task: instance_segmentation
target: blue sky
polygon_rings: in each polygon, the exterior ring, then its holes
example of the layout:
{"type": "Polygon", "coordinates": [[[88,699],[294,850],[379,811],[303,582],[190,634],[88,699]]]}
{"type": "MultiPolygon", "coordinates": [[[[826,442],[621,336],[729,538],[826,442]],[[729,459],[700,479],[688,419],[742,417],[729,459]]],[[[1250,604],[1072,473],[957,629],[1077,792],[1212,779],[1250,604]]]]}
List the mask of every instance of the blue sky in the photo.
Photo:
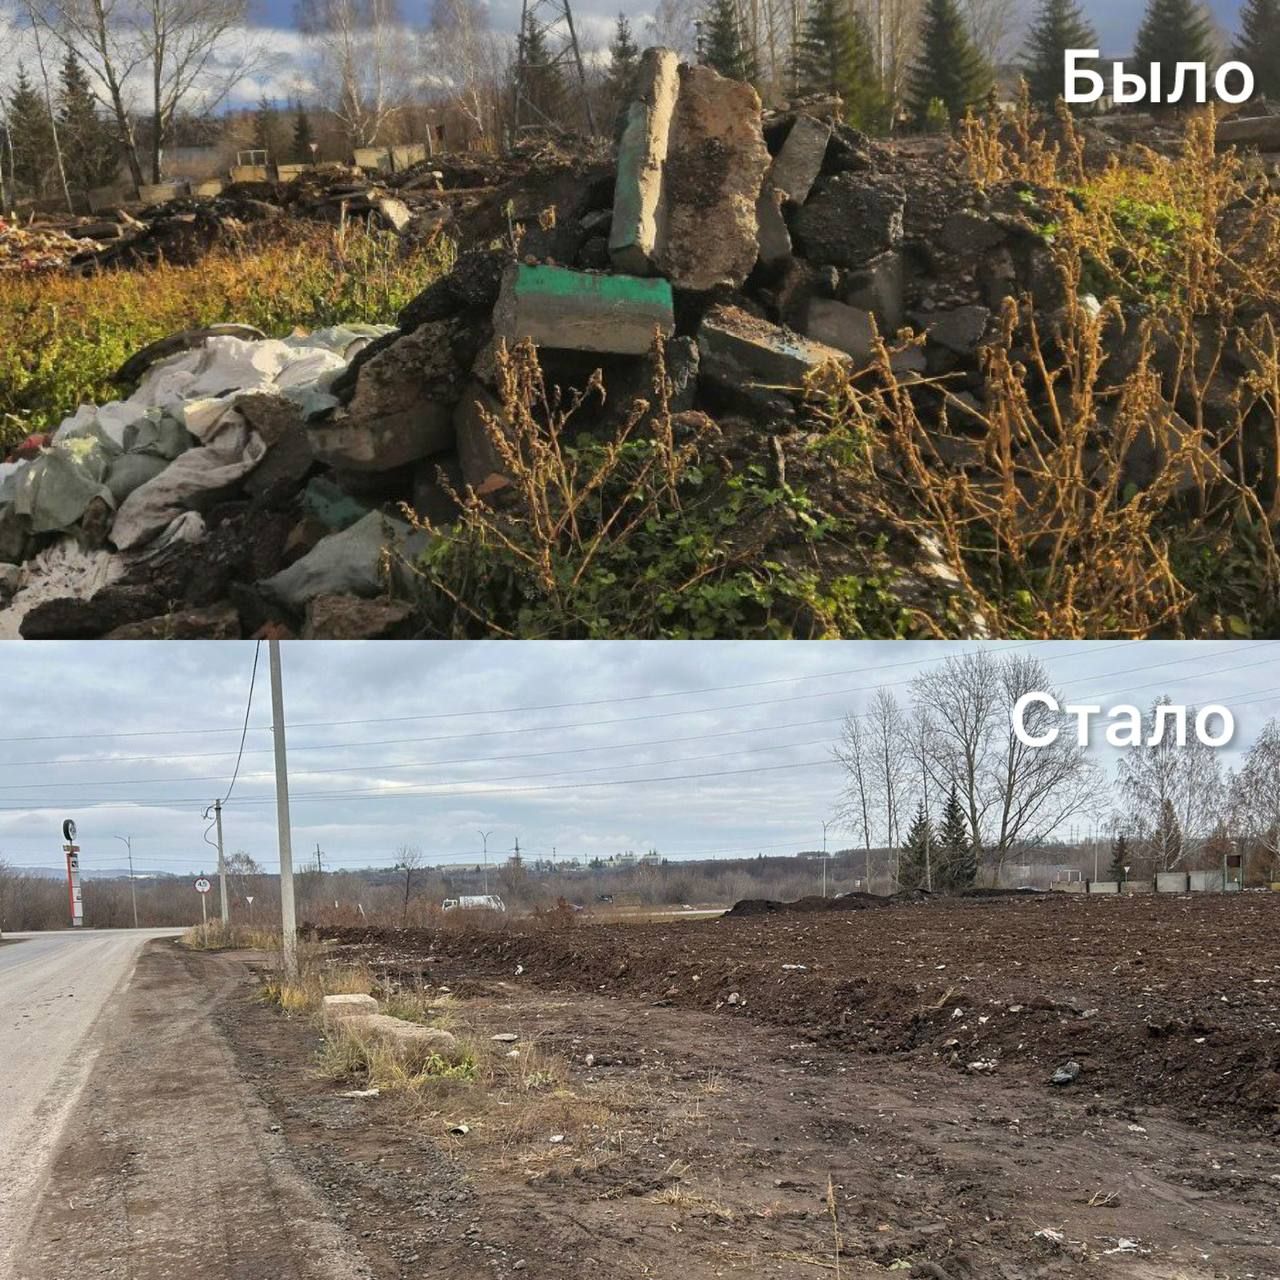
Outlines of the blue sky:
{"type": "MultiPolygon", "coordinates": [[[[493,831],[488,850],[506,855],[517,836],[529,856],[586,857],[655,848],[672,857],[788,853],[820,847],[822,822],[832,817],[843,778],[830,753],[845,714],[862,714],[879,685],[906,701],[912,677],[975,643],[864,641],[828,643],[470,643],[286,644],[283,648],[295,850],[323,848],[328,866],[391,865],[401,844],[422,846],[431,861],[478,861],[481,830],[493,831]]],[[[6,646],[7,711],[0,733],[0,859],[18,865],[58,866],[61,819],[76,819],[85,867],[118,867],[129,835],[140,870],[199,871],[213,865],[201,814],[231,783],[254,655],[253,643],[48,643],[6,646]]],[[[1222,762],[1231,767],[1280,705],[1276,642],[990,642],[985,648],[1039,657],[1065,701],[1148,704],[1164,694],[1183,704],[1223,703],[1236,713],[1238,731],[1222,762]]],[[[225,816],[227,848],[246,850],[270,869],[277,860],[268,685],[263,647],[244,758],[225,816]]],[[[1100,744],[1098,764],[1113,768],[1117,752],[1100,744]]]]}
{"type": "MultiPolygon", "coordinates": [[[[1085,0],[1082,9],[1098,31],[1104,54],[1122,54],[1129,51],[1145,6],[1145,0],[1085,0]]],[[[575,0],[574,12],[592,27],[612,21],[620,9],[631,17],[639,35],[643,37],[646,19],[653,11],[653,4],[640,0],[575,0]]],[[[294,0],[257,0],[257,20],[263,25],[290,30],[294,25],[294,0]]],[[[496,0],[490,6],[493,24],[498,30],[513,31],[518,27],[520,8],[518,0],[496,0]]],[[[1220,26],[1229,33],[1234,34],[1243,0],[1208,0],[1208,7],[1220,26]]],[[[405,5],[405,18],[412,23],[424,22],[429,9],[429,0],[409,0],[405,5]]],[[[1020,0],[1024,14],[1034,9],[1034,0],[1020,0]]]]}

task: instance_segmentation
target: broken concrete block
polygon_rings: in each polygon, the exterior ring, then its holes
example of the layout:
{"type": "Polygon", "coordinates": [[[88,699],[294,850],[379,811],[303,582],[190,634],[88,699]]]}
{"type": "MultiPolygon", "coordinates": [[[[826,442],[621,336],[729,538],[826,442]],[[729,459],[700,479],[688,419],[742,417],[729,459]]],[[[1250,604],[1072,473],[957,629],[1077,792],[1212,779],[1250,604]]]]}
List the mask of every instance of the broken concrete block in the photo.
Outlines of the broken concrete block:
{"type": "Polygon", "coordinates": [[[240,639],[242,634],[240,618],[233,604],[225,603],[202,608],[182,610],[122,625],[107,633],[104,638],[114,640],[217,640],[240,639]]]}
{"type": "Polygon", "coordinates": [[[846,172],[823,180],[796,216],[791,227],[793,240],[802,254],[815,264],[852,268],[862,266],[871,258],[897,245],[903,237],[904,194],[858,173],[846,172]]]}
{"type": "Polygon", "coordinates": [[[892,249],[877,256],[850,274],[843,299],[850,305],[869,311],[874,315],[881,332],[887,335],[897,334],[905,322],[905,268],[901,254],[892,249]]]}
{"type": "Polygon", "coordinates": [[[985,307],[975,304],[933,313],[920,317],[923,326],[927,325],[929,343],[941,347],[962,357],[970,357],[976,352],[990,318],[990,311],[985,307]]]}
{"type": "Polygon", "coordinates": [[[701,374],[732,389],[758,387],[795,394],[803,389],[806,373],[829,361],[848,365],[850,359],[843,351],[770,324],[736,307],[721,304],[704,316],[698,335],[701,374]]]}
{"type": "Polygon", "coordinates": [[[322,1001],[322,1017],[326,1027],[352,1016],[376,1014],[381,1011],[377,999],[368,994],[356,993],[325,995],[322,1001]]]}
{"type": "Polygon", "coordinates": [[[796,118],[766,177],[765,186],[782,192],[785,198],[797,205],[802,205],[806,200],[820,172],[831,132],[831,125],[805,114],[796,118]]]}
{"type": "Polygon", "coordinates": [[[503,421],[502,403],[484,384],[477,380],[471,383],[460,400],[455,415],[455,426],[458,459],[464,484],[482,496],[493,493],[510,485],[510,476],[489,432],[485,419],[486,413],[499,423],[503,421]]]}
{"type": "Polygon", "coordinates": [[[807,336],[847,354],[860,364],[870,360],[872,346],[873,318],[869,311],[828,299],[813,297],[807,303],[803,331],[807,336]]]}
{"type": "Polygon", "coordinates": [[[512,264],[505,274],[493,317],[494,333],[510,346],[527,338],[539,346],[584,351],[639,355],[651,349],[656,329],[666,336],[675,329],[671,285],[665,280],[619,275],[600,275],[573,271],[562,267],[512,264]]]}
{"type": "Polygon", "coordinates": [[[971,209],[963,209],[949,215],[942,224],[939,240],[943,248],[952,253],[967,257],[971,257],[988,252],[1003,243],[1006,232],[997,222],[971,209]]]}
{"type": "Polygon", "coordinates": [[[363,1042],[376,1044],[390,1051],[399,1063],[410,1069],[422,1069],[431,1057],[439,1057],[450,1063],[458,1061],[461,1056],[460,1046],[452,1034],[444,1030],[406,1021],[379,1013],[359,1013],[349,1015],[341,1020],[342,1029],[354,1035],[363,1042]]]}
{"type": "Polygon", "coordinates": [[[300,636],[304,639],[349,640],[395,639],[406,638],[412,630],[413,606],[403,601],[370,600],[350,595],[325,594],[312,598],[307,607],[306,620],[300,636]]]}
{"type": "Polygon", "coordinates": [[[626,118],[618,149],[618,169],[608,246],[611,259],[617,269],[635,275],[650,274],[658,235],[658,214],[671,125],[678,93],[678,57],[671,49],[649,48],[642,54],[636,74],[635,95],[626,110],[626,118]]]}
{"type": "Polygon", "coordinates": [[[790,233],[781,208],[786,193],[771,188],[766,185],[757,203],[758,251],[760,261],[768,265],[784,260],[792,255],[792,243],[790,233]]]}
{"type": "Polygon", "coordinates": [[[671,128],[659,214],[659,237],[654,259],[656,269],[680,288],[703,291],[719,285],[742,286],[757,260],[756,206],[769,158],[761,130],[760,99],[752,85],[719,76],[710,66],[680,66],[678,96],[671,128]]]}
{"type": "Polygon", "coordinates": [[[336,468],[357,471],[387,471],[452,447],[452,412],[465,379],[451,350],[452,327],[448,321],[426,323],[382,350],[361,367],[350,403],[326,419],[307,423],[308,436],[315,457],[336,468]]]}

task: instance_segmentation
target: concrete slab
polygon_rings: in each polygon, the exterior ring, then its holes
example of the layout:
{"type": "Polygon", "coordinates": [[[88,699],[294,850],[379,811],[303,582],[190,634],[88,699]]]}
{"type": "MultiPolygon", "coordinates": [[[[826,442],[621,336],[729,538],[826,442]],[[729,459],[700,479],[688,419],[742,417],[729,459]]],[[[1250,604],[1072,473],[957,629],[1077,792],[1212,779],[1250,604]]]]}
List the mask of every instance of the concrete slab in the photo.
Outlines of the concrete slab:
{"type": "Polygon", "coordinates": [[[870,360],[872,347],[873,321],[871,312],[832,300],[813,296],[806,304],[803,331],[808,337],[844,352],[861,364],[870,360]]]}
{"type": "Polygon", "coordinates": [[[616,269],[638,275],[650,274],[658,235],[658,211],[662,193],[663,173],[678,90],[678,56],[670,49],[657,47],[644,50],[637,70],[635,95],[629,104],[618,149],[617,173],[609,247],[611,259],[616,269]]]}
{"type": "Polygon", "coordinates": [[[839,349],[775,326],[733,306],[723,305],[708,311],[699,329],[700,374],[737,391],[754,386],[795,393],[803,389],[805,377],[811,370],[827,362],[849,363],[849,356],[839,349]]]}
{"type": "Polygon", "coordinates": [[[766,178],[766,186],[783,192],[786,198],[798,205],[805,202],[820,171],[832,130],[830,124],[802,114],[796,119],[770,169],[766,178]]]}
{"type": "Polygon", "coordinates": [[[324,1024],[329,1027],[353,1017],[377,1014],[381,1010],[378,1001],[369,994],[346,993],[323,996],[322,1013],[324,1024]]]}
{"type": "Polygon", "coordinates": [[[510,345],[527,338],[540,346],[582,351],[640,355],[651,348],[656,329],[666,336],[675,331],[671,285],[665,280],[623,275],[603,275],[574,271],[561,267],[512,264],[504,274],[500,294],[493,316],[494,333],[510,345]]]}

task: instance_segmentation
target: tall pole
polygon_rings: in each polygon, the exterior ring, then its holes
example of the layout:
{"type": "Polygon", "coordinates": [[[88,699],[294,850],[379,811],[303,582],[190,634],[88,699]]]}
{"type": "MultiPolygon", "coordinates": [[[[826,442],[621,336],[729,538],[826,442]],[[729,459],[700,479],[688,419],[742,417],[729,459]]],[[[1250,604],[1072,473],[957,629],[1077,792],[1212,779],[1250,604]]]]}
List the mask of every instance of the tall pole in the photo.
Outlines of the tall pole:
{"type": "Polygon", "coordinates": [[[279,640],[269,639],[269,648],[277,806],[282,930],[282,950],[285,972],[289,977],[297,977],[297,959],[296,920],[292,860],[285,731],[279,640]]]}
{"type": "Polygon", "coordinates": [[[493,831],[480,831],[482,837],[483,847],[484,882],[483,891],[486,896],[488,893],[487,841],[493,831]]]}
{"type": "Polygon", "coordinates": [[[131,837],[125,837],[115,836],[120,840],[125,843],[127,848],[133,920],[133,927],[138,929],[138,920],[136,900],[136,891],[131,849],[131,837]]]}
{"type": "Polygon", "coordinates": [[[822,826],[823,834],[822,857],[823,870],[822,891],[823,898],[827,897],[827,863],[828,859],[827,848],[827,837],[828,829],[831,824],[830,821],[823,821],[822,826]]]}
{"type": "Polygon", "coordinates": [[[214,807],[215,813],[219,880],[220,884],[220,898],[221,920],[224,927],[229,927],[229,907],[225,861],[224,854],[221,810],[221,800],[216,800],[214,807]]]}

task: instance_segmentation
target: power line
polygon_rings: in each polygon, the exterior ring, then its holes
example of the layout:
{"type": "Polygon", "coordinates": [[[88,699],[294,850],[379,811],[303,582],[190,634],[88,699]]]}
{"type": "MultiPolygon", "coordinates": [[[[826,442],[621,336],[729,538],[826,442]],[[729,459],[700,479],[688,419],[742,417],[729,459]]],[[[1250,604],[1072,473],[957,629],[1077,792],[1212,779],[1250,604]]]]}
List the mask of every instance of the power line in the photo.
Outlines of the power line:
{"type": "MultiPolygon", "coordinates": [[[[357,742],[297,747],[293,750],[343,750],[378,745],[448,741],[534,732],[547,732],[575,728],[588,728],[677,717],[693,714],[711,714],[706,710],[655,713],[638,717],[624,717],[611,720],[583,722],[579,724],[555,726],[525,726],[506,729],[388,741],[380,743],[357,742]]],[[[153,785],[177,785],[216,780],[216,775],[175,778],[80,780],[46,783],[18,783],[0,784],[0,790],[63,789],[74,786],[107,787],[153,785]]],[[[451,764],[482,764],[490,761],[526,757],[522,753],[512,756],[495,756],[462,760],[434,760],[381,763],[369,765],[352,764],[300,770],[299,773],[342,773],[373,769],[434,768],[451,764]]],[[[763,725],[747,729],[703,735],[688,735],[633,744],[607,744],[533,754],[546,755],[629,749],[643,745],[665,746],[677,742],[732,735],[738,733],[773,732],[784,726],[763,725]]],[[[721,711],[782,704],[819,697],[837,697],[849,692],[865,692],[859,689],[826,692],[740,704],[711,710],[721,711]]],[[[1139,671],[1149,671],[1208,659],[1217,655],[1199,654],[1155,664],[1147,663],[1140,666],[1107,673],[1107,678],[1117,677],[1139,671]]],[[[1269,656],[1249,664],[1233,663],[1226,667],[1194,673],[1194,678],[1201,679],[1212,675],[1270,665],[1273,659],[1269,656]]],[[[1130,687],[1126,691],[1146,688],[1167,683],[1165,677],[1130,687]]],[[[1061,687],[1096,678],[1091,675],[1056,681],[1061,687]]],[[[845,715],[798,723],[803,724],[829,723],[844,720],[845,715]]],[[[1259,642],[1239,647],[1247,650],[1262,647],[1269,647],[1276,642],[1259,642]]],[[[268,771],[261,771],[246,777],[263,778],[272,776],[268,771]]],[[[913,681],[887,682],[878,688],[888,688],[913,681]]],[[[853,718],[865,718],[867,713],[859,713],[853,718]]]]}
{"type": "MultiPolygon", "coordinates": [[[[549,733],[573,729],[602,727],[695,715],[717,714],[725,711],[757,708],[825,697],[836,697],[873,691],[868,687],[860,686],[849,689],[830,690],[708,708],[697,708],[655,713],[645,715],[561,724],[507,727],[498,729],[421,737],[356,741],[291,746],[291,752],[308,751],[326,751],[390,745],[407,745],[531,733],[549,733]]],[[[16,762],[23,765],[47,767],[73,763],[116,763],[164,760],[185,760],[222,757],[230,752],[131,757],[126,758],[92,757],[61,761],[16,762]]],[[[1146,663],[1136,667],[1108,673],[1108,677],[1208,660],[1218,655],[1218,650],[1208,654],[1196,654],[1162,663],[1146,663]]],[[[1233,642],[1229,647],[1235,652],[1266,646],[1276,642],[1258,642],[1247,644],[1233,642]]],[[[914,676],[906,679],[878,684],[875,689],[897,688],[914,683],[914,676]]],[[[958,655],[948,655],[947,657],[900,665],[931,666],[958,655]]],[[[1095,678],[1091,675],[1056,681],[1062,686],[1095,678]]],[[[268,754],[271,748],[246,750],[243,754],[268,754]]],[[[1065,660],[1086,655],[1069,653],[1050,660],[1065,660]]],[[[1124,641],[1104,647],[1113,648],[1128,646],[1133,642],[1124,641]]],[[[351,723],[384,723],[380,719],[348,722],[351,723]]],[[[465,712],[458,715],[485,714],[499,714],[495,712],[474,713],[465,712]]],[[[1234,663],[1230,670],[1240,669],[1234,663]]],[[[873,667],[866,671],[881,669],[873,667]]],[[[665,694],[653,696],[675,696],[665,694]]]]}
{"type": "MultiPolygon", "coordinates": [[[[667,697],[684,697],[809,680],[835,678],[909,666],[928,666],[981,651],[970,650],[933,659],[915,659],[848,669],[691,690],[677,690],[612,698],[441,713],[431,713],[401,717],[376,717],[339,721],[312,721],[286,724],[288,730],[310,728],[517,714],[530,711],[635,702],[667,697]]],[[[128,731],[100,734],[32,735],[0,738],[0,744],[42,741],[74,740],[78,741],[155,736],[201,736],[238,731],[233,727],[218,726],[195,729],[172,730],[128,731]]],[[[997,654],[1003,654],[1045,643],[1037,641],[1028,641],[991,651],[997,654]]],[[[1132,641],[1118,641],[1090,651],[1095,653],[1136,643],[1132,641]]],[[[271,725],[249,727],[250,732],[271,732],[271,725]]],[[[1083,653],[1064,656],[1087,656],[1083,653]]]]}
{"type": "Polygon", "coordinates": [[[243,757],[245,742],[252,705],[261,641],[259,640],[255,645],[253,662],[239,749],[232,778],[226,794],[222,801],[223,806],[229,800],[238,777],[241,761],[243,757]]]}

